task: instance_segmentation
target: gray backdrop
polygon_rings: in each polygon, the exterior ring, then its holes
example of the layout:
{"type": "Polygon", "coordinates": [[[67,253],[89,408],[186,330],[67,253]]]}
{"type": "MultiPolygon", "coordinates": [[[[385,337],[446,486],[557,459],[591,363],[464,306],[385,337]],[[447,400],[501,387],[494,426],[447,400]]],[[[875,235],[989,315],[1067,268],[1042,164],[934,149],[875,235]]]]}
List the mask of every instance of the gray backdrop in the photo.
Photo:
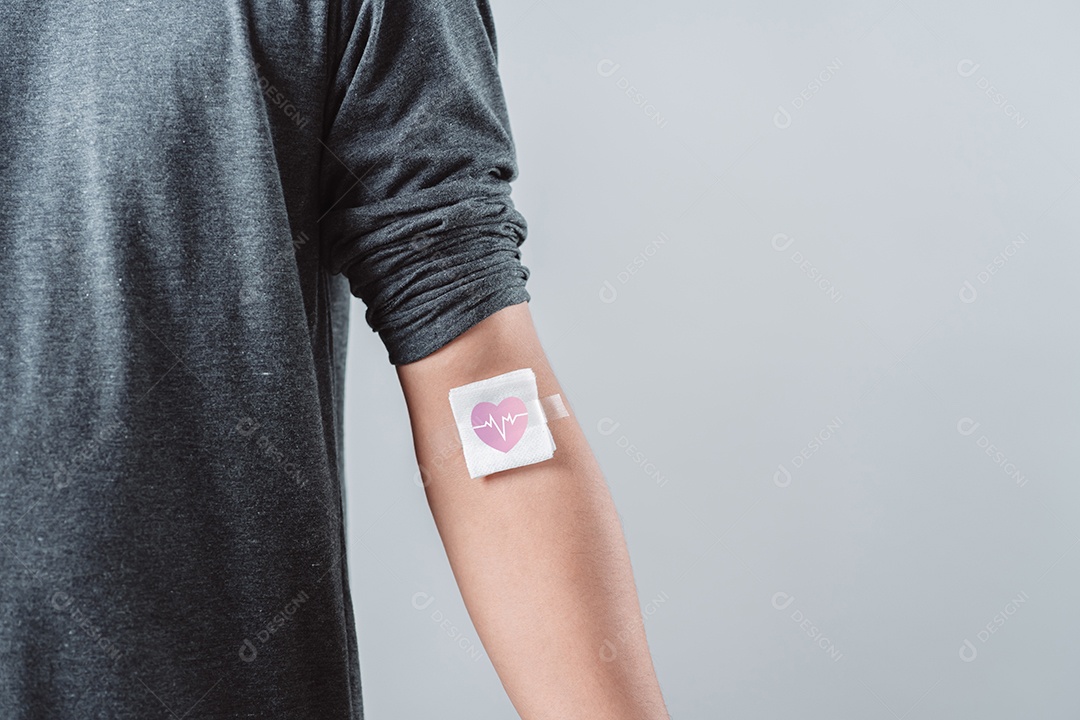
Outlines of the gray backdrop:
{"type": "MultiPolygon", "coordinates": [[[[531,225],[523,251],[535,319],[556,371],[606,473],[628,536],[647,634],[673,718],[1077,718],[1079,525],[1076,475],[1080,350],[1076,335],[1080,159],[1077,136],[1080,6],[1074,3],[794,2],[637,2],[582,5],[567,0],[495,1],[501,67],[521,166],[513,197],[531,225]]],[[[347,394],[349,542],[367,708],[370,718],[516,718],[471,625],[419,485],[402,393],[383,349],[354,300],[347,394]]]]}

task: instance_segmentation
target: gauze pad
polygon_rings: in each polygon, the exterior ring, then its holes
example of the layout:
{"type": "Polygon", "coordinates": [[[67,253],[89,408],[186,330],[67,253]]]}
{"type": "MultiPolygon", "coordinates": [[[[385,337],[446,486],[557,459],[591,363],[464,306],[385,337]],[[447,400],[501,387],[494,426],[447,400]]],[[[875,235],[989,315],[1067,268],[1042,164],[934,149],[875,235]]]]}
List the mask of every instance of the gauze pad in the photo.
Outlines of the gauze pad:
{"type": "Polygon", "coordinates": [[[474,479],[499,471],[539,462],[552,458],[556,445],[548,427],[543,405],[539,398],[535,375],[531,368],[525,368],[450,389],[449,399],[469,474],[474,479]]]}

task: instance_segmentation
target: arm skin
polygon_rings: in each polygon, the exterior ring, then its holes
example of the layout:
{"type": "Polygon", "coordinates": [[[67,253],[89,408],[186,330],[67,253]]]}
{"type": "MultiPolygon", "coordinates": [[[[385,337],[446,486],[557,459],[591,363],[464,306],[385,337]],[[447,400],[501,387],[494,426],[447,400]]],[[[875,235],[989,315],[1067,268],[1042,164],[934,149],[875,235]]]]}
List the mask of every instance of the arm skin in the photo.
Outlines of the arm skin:
{"type": "Polygon", "coordinates": [[[669,720],[648,649],[627,547],[609,489],[574,415],[550,423],[557,450],[551,460],[470,479],[461,452],[447,452],[447,427],[454,424],[448,397],[451,388],[527,366],[535,371],[540,397],[562,393],[540,343],[526,302],[497,311],[431,355],[416,362],[396,367],[408,408],[418,462],[422,469],[428,502],[471,619],[512,703],[524,720],[669,720]]]}

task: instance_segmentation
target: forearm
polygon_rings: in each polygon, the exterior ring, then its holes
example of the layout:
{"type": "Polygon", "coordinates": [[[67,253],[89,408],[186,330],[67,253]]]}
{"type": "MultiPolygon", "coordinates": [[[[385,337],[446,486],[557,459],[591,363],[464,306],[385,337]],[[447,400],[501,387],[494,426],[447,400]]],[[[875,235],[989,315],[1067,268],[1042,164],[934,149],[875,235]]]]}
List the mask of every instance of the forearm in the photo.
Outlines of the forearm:
{"type": "Polygon", "coordinates": [[[577,421],[572,415],[549,424],[557,447],[553,459],[470,480],[460,453],[445,457],[445,428],[454,424],[446,394],[450,388],[526,366],[535,370],[540,397],[562,392],[534,333],[526,303],[499,312],[424,361],[399,368],[412,420],[418,462],[423,466],[427,497],[470,616],[512,702],[524,719],[659,720],[667,718],[647,647],[627,547],[607,485],[577,421]]]}

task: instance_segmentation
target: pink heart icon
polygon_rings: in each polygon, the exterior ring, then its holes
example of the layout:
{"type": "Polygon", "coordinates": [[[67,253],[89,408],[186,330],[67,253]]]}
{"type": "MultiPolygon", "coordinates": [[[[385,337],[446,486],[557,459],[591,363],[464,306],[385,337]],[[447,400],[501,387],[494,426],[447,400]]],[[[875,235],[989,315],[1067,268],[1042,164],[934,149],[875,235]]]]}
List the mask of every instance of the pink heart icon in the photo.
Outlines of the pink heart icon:
{"type": "Polygon", "coordinates": [[[524,402],[517,397],[509,396],[496,405],[490,402],[480,402],[473,408],[471,416],[473,429],[484,443],[495,449],[505,453],[512,449],[524,435],[528,422],[528,413],[524,402]]]}

